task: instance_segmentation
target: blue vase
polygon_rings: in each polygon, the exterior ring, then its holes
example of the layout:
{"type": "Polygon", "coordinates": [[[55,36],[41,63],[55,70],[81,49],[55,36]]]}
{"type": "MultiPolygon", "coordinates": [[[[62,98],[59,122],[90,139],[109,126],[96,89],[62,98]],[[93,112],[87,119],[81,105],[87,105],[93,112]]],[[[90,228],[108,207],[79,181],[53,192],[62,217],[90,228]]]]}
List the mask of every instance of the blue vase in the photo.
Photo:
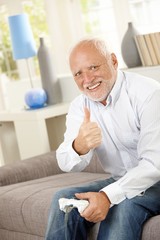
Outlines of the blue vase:
{"type": "Polygon", "coordinates": [[[47,95],[45,91],[43,89],[39,88],[33,89],[35,88],[28,90],[25,95],[25,101],[28,107],[32,109],[34,109],[41,108],[45,106],[47,101],[47,95]]]}

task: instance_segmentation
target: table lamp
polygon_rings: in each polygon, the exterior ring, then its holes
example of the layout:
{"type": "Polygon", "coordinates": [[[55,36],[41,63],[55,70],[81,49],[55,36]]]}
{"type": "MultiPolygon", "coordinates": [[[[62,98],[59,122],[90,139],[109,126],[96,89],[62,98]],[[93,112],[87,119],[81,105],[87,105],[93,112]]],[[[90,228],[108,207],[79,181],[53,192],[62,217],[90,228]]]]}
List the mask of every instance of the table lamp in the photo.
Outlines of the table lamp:
{"type": "Polygon", "coordinates": [[[14,16],[9,16],[8,21],[9,19],[9,26],[11,37],[12,46],[13,54],[13,59],[15,60],[26,59],[26,62],[30,81],[31,89],[32,90],[27,91],[25,95],[25,101],[27,105],[31,108],[38,108],[43,107],[46,103],[47,99],[47,95],[43,88],[34,89],[32,80],[30,67],[29,63],[29,59],[37,54],[36,48],[32,32],[27,14],[23,13],[22,14],[12,15],[14,16]]]}

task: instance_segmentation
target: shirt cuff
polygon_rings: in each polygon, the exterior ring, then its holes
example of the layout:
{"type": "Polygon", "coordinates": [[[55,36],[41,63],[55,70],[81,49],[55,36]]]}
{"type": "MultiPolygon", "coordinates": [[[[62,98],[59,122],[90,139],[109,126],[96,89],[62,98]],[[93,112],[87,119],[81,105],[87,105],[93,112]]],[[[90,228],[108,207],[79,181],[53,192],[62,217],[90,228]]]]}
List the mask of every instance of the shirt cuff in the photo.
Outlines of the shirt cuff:
{"type": "Polygon", "coordinates": [[[83,155],[76,154],[78,153],[74,150],[72,144],[69,149],[69,151],[71,155],[74,159],[77,159],[78,161],[83,159],[86,160],[84,159],[88,160],[89,159],[90,160],[92,158],[93,154],[93,150],[91,150],[87,153],[83,155]]]}
{"type": "Polygon", "coordinates": [[[100,190],[104,192],[105,192],[109,199],[112,205],[117,204],[118,204],[124,200],[126,199],[126,197],[120,186],[116,183],[118,182],[115,182],[107,186],[100,190]]]}
{"type": "Polygon", "coordinates": [[[77,154],[75,150],[74,150],[72,146],[70,146],[69,151],[70,155],[70,159],[73,159],[73,161],[71,165],[72,165],[71,168],[72,170],[69,171],[81,171],[86,168],[89,164],[92,158],[93,154],[93,150],[90,150],[87,154],[83,155],[81,155],[77,154]]]}

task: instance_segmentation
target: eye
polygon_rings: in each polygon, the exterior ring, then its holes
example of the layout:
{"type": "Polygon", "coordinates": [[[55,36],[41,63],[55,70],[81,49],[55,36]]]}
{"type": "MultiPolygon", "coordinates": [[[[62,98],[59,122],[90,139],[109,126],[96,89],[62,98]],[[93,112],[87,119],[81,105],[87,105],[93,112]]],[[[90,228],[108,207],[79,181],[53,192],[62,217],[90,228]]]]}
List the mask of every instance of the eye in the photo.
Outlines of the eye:
{"type": "Polygon", "coordinates": [[[89,70],[94,71],[95,71],[99,69],[99,65],[93,65],[89,67],[89,70]]]}
{"type": "Polygon", "coordinates": [[[80,71],[76,73],[75,72],[74,77],[79,77],[81,75],[81,71],[80,71]]]}

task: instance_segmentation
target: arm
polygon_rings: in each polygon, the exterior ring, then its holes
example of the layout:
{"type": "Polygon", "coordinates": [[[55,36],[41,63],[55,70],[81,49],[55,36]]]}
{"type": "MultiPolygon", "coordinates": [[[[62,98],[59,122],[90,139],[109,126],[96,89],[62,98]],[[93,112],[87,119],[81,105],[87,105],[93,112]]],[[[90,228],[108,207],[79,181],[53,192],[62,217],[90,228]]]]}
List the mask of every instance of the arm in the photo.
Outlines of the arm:
{"type": "MultiPolygon", "coordinates": [[[[85,96],[81,95],[72,102],[67,116],[66,123],[66,131],[64,137],[64,141],[60,146],[57,151],[57,155],[58,163],[60,167],[62,170],[67,172],[72,171],[82,171],[89,164],[94,152],[94,147],[100,143],[96,139],[96,143],[94,142],[94,138],[91,132],[95,132],[94,128],[97,128],[97,124],[92,122],[90,122],[90,116],[85,116],[84,107],[85,96]]],[[[98,131],[100,131],[99,129],[98,127],[98,131]]]]}
{"type": "Polygon", "coordinates": [[[143,108],[139,109],[140,130],[140,134],[139,141],[137,147],[137,154],[139,161],[139,165],[129,171],[122,177],[114,183],[102,189],[107,195],[113,204],[117,204],[127,198],[132,198],[138,195],[143,192],[154,184],[160,180],[160,109],[160,92],[158,89],[149,99],[144,102],[143,108]]]}

